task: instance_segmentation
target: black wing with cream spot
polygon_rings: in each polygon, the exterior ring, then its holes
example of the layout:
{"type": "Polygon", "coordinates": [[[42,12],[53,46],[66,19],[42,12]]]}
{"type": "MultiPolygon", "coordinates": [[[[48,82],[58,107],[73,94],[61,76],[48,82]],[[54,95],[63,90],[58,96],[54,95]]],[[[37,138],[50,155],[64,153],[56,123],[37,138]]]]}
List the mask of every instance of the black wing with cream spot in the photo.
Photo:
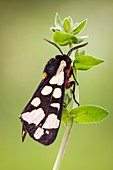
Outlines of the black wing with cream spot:
{"type": "MultiPolygon", "coordinates": [[[[54,75],[50,76],[47,72],[47,77],[41,82],[33,96],[21,114],[20,118],[22,122],[23,126],[23,140],[24,140],[26,133],[27,131],[31,137],[35,140],[43,144],[44,145],[48,145],[52,143],[55,139],[57,135],[58,130],[60,125],[61,119],[62,110],[64,94],[65,92],[66,72],[65,66],[66,63],[63,59],[58,65],[56,68],[57,69],[54,73],[54,75]],[[64,65],[64,66],[61,65],[65,64],[64,65]]],[[[47,70],[47,67],[45,67],[45,70],[47,70]]],[[[49,67],[48,67],[49,69],[51,68],[49,67]]]]}

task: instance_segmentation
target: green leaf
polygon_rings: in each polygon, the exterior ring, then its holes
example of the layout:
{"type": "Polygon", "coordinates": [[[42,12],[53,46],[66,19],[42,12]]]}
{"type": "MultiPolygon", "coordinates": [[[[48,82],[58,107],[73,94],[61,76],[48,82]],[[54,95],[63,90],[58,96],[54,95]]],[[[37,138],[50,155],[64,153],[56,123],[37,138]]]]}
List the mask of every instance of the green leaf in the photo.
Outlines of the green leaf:
{"type": "Polygon", "coordinates": [[[62,121],[66,126],[68,124],[69,116],[69,111],[64,107],[63,106],[62,117],[62,121]]]}
{"type": "Polygon", "coordinates": [[[57,33],[56,31],[53,35],[53,39],[55,43],[61,46],[64,46],[71,43],[76,43],[77,42],[77,38],[73,35],[70,34],[57,31],[57,33]]]}
{"type": "Polygon", "coordinates": [[[87,70],[105,61],[98,59],[91,56],[83,55],[85,56],[80,56],[76,57],[74,63],[74,68],[75,66],[77,70],[87,70]]]}
{"type": "Polygon", "coordinates": [[[69,21],[68,18],[65,18],[63,22],[63,27],[65,32],[69,33],[71,29],[71,26],[69,21]]]}
{"type": "Polygon", "coordinates": [[[76,49],[75,54],[75,58],[79,56],[79,52],[78,49],[76,49]]]}
{"type": "MultiPolygon", "coordinates": [[[[81,56],[85,55],[85,50],[83,50],[79,52],[79,56],[81,56]]],[[[76,56],[75,57],[76,59],[76,56]]]]}
{"type": "Polygon", "coordinates": [[[71,110],[71,115],[75,116],[74,117],[74,119],[72,119],[76,122],[81,123],[92,123],[96,122],[94,123],[101,121],[107,117],[109,113],[108,112],[108,111],[103,108],[96,106],[80,106],[76,108],[71,110]]]}
{"type": "Polygon", "coordinates": [[[71,34],[73,32],[79,23],[77,22],[72,25],[71,34]]]}
{"type": "Polygon", "coordinates": [[[70,16],[67,18],[71,26],[73,26],[73,20],[70,16]]]}
{"type": "Polygon", "coordinates": [[[87,36],[78,36],[80,37],[76,36],[78,40],[77,43],[82,43],[80,42],[85,41],[83,40],[89,37],[87,36]]]}
{"type": "Polygon", "coordinates": [[[59,15],[57,14],[59,13],[56,13],[55,20],[55,26],[61,30],[62,28],[63,30],[63,26],[62,21],[59,15]]]}
{"type": "Polygon", "coordinates": [[[87,20],[86,18],[85,20],[84,20],[80,23],[76,25],[72,28],[72,32],[70,32],[74,35],[77,34],[82,31],[85,26],[86,26],[87,20]]]}

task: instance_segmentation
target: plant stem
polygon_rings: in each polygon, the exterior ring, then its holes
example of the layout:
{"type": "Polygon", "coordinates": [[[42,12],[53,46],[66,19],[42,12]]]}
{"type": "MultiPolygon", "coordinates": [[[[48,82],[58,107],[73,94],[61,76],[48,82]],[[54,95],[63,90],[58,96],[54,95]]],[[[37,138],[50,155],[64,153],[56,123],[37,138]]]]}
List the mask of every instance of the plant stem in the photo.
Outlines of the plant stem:
{"type": "MultiPolygon", "coordinates": [[[[70,117],[67,125],[66,128],[62,141],[58,154],[54,165],[53,168],[53,170],[59,170],[60,165],[63,157],[64,156],[64,152],[65,152],[68,141],[70,134],[73,123],[73,117],[70,117]]],[[[79,89],[80,88],[76,87],[77,91],[75,95],[76,98],[79,103],[79,89]]],[[[75,108],[79,106],[74,102],[72,109],[73,108],[75,108]]],[[[71,50],[72,46],[72,43],[69,43],[69,47],[71,50]]]]}
{"type": "Polygon", "coordinates": [[[60,165],[65,151],[68,141],[69,137],[73,122],[73,118],[71,116],[68,122],[68,124],[66,128],[64,136],[62,140],[62,141],[58,154],[54,165],[53,170],[59,170],[60,165]]]}

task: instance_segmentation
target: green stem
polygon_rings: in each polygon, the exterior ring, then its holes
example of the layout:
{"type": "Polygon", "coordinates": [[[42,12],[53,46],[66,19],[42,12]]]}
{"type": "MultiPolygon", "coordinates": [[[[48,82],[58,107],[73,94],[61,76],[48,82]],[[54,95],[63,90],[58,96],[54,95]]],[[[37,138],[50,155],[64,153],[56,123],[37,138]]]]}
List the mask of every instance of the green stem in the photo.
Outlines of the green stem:
{"type": "MultiPolygon", "coordinates": [[[[67,125],[66,128],[62,141],[58,154],[54,165],[53,168],[53,170],[59,170],[60,165],[63,157],[64,156],[64,152],[65,152],[68,141],[70,134],[73,123],[73,117],[70,117],[67,125]]],[[[76,98],[79,103],[79,89],[77,88],[76,98]]],[[[73,108],[79,107],[78,106],[74,101],[73,108]]],[[[72,43],[69,43],[69,48],[72,48],[72,43]]]]}
{"type": "Polygon", "coordinates": [[[72,47],[72,42],[69,42],[69,49],[73,48],[72,47]]]}
{"type": "Polygon", "coordinates": [[[62,140],[62,141],[58,154],[54,165],[53,170],[59,170],[60,165],[63,157],[64,153],[65,152],[69,137],[73,122],[73,118],[71,117],[68,122],[68,124],[66,128],[64,136],[62,140]]]}

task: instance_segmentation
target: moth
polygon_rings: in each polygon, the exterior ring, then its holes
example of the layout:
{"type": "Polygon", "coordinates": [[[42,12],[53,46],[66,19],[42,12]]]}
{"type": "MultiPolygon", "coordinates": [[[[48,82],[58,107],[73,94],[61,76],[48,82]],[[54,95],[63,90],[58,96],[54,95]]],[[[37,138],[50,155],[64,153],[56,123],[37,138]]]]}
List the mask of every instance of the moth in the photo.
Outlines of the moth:
{"type": "Polygon", "coordinates": [[[72,61],[69,57],[73,51],[86,45],[87,45],[87,43],[79,45],[70,49],[67,55],[63,53],[59,47],[54,43],[46,39],[45,40],[53,45],[60,51],[61,55],[56,55],[55,58],[51,58],[47,63],[45,66],[43,73],[43,77],[41,82],[30,100],[26,106],[23,110],[21,114],[20,119],[22,123],[22,140],[23,142],[25,138],[27,133],[28,133],[30,137],[42,144],[45,145],[49,145],[53,143],[56,138],[60,125],[61,121],[62,111],[65,92],[65,89],[67,89],[73,86],[73,98],[78,105],[80,104],[76,101],[74,93],[75,89],[75,84],[77,84],[76,78],[75,77],[73,73],[73,70],[71,65],[72,61]],[[69,80],[72,75],[74,79],[74,82],[69,80]]]}

